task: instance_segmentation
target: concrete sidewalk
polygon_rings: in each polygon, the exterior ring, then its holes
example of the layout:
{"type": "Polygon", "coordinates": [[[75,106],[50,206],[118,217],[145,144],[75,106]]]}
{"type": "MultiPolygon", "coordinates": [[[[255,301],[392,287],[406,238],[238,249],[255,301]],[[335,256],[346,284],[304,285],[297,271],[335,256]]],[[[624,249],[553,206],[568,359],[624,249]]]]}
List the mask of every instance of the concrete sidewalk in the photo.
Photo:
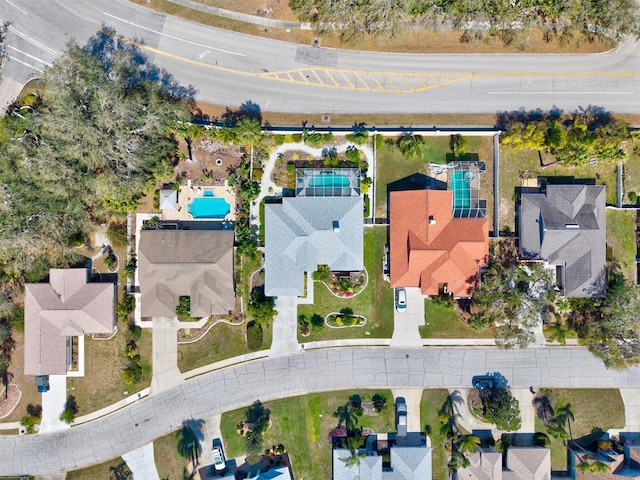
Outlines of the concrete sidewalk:
{"type": "Polygon", "coordinates": [[[620,388],[620,392],[625,406],[625,426],[619,429],[611,429],[607,431],[611,435],[617,435],[621,432],[640,432],[640,388],[620,388]]]}

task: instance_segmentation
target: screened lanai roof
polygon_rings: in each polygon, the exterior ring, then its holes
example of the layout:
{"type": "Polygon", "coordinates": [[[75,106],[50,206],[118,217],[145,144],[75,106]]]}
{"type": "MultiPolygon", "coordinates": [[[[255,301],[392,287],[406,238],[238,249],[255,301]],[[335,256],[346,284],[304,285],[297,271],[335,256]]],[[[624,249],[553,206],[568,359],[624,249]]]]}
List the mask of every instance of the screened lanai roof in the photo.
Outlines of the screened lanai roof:
{"type": "Polygon", "coordinates": [[[485,171],[485,162],[470,162],[460,161],[458,162],[452,162],[446,165],[448,172],[448,188],[453,192],[452,199],[452,209],[454,218],[486,218],[486,199],[480,199],[480,177],[485,171]]]}

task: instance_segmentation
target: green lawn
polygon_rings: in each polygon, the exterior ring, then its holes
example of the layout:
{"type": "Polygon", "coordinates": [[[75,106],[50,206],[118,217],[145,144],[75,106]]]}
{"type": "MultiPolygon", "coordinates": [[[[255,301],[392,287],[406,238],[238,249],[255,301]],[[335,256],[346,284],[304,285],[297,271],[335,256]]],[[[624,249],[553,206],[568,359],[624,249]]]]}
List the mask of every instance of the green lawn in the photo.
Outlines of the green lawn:
{"type": "Polygon", "coordinates": [[[298,336],[300,342],[305,342],[332,339],[373,337],[382,338],[390,338],[393,333],[393,289],[382,279],[382,261],[384,253],[384,246],[387,241],[387,228],[382,226],[364,228],[364,262],[369,276],[368,285],[360,294],[350,298],[339,298],[335,296],[322,284],[314,281],[314,305],[298,305],[298,313],[311,317],[314,313],[323,316],[331,312],[337,312],[346,307],[352,308],[354,314],[366,316],[367,322],[366,327],[357,327],[336,329],[325,326],[320,333],[313,333],[308,337],[298,336]]]}
{"type": "Polygon", "coordinates": [[[623,185],[624,183],[623,204],[630,203],[628,197],[628,193],[633,191],[637,194],[640,194],[640,148],[633,148],[631,144],[627,149],[629,156],[624,166],[623,185]]]}
{"type": "MultiPolygon", "coordinates": [[[[571,425],[572,432],[575,440],[587,435],[596,427],[604,431],[613,428],[620,428],[625,425],[624,406],[619,390],[611,389],[553,389],[553,393],[556,397],[556,402],[560,401],[571,404],[575,420],[571,425]]],[[[562,441],[551,437],[551,458],[553,470],[564,471],[567,467],[567,453],[562,441]]],[[[536,429],[546,433],[546,429],[536,417],[536,429]]]]}
{"type": "Polygon", "coordinates": [[[112,478],[110,468],[116,468],[124,462],[121,456],[104,463],[83,469],[69,472],[66,475],[66,480],[103,480],[112,478]]]}
{"type": "MultiPolygon", "coordinates": [[[[182,373],[199,367],[251,352],[245,339],[247,321],[241,325],[231,325],[224,323],[218,323],[200,340],[194,343],[182,345],[178,345],[178,366],[182,373]]],[[[272,327],[266,324],[263,328],[263,342],[262,349],[270,349],[272,334],[272,327]]]]}
{"type": "Polygon", "coordinates": [[[464,338],[493,338],[493,332],[488,329],[483,332],[475,331],[459,318],[453,306],[445,306],[434,302],[430,299],[425,299],[425,325],[420,328],[420,333],[422,338],[453,338],[457,339],[464,338]]]}
{"type": "Polygon", "coordinates": [[[627,279],[635,283],[636,279],[636,241],[635,237],[636,227],[636,211],[626,211],[606,210],[607,236],[607,246],[611,248],[612,259],[618,262],[627,279]]]}
{"type": "Polygon", "coordinates": [[[188,461],[179,455],[177,450],[177,446],[179,439],[179,435],[177,431],[157,439],[153,442],[154,448],[154,456],[160,479],[176,480],[182,478],[183,468],[188,465],[188,461]]]}
{"type": "MultiPolygon", "coordinates": [[[[451,151],[449,146],[450,136],[446,135],[441,137],[424,137],[425,151],[424,159],[420,161],[408,160],[403,156],[396,146],[396,138],[387,138],[377,150],[376,177],[376,217],[382,218],[386,217],[387,195],[387,188],[388,184],[418,173],[430,175],[429,163],[446,163],[448,155],[451,151]]],[[[492,163],[492,139],[488,137],[465,137],[468,145],[467,151],[477,153],[480,160],[486,162],[489,168],[492,163]]],[[[482,188],[482,198],[491,199],[482,188]]],[[[493,207],[488,201],[488,211],[493,207]]],[[[491,174],[488,169],[486,176],[491,174]]]]}
{"type": "Polygon", "coordinates": [[[130,337],[127,327],[120,324],[118,333],[111,340],[93,340],[90,335],[85,335],[85,377],[71,377],[67,379],[67,387],[70,395],[74,395],[78,404],[80,416],[99,410],[149,386],[151,382],[152,372],[152,333],[150,329],[142,329],[142,336],[139,342],[137,351],[141,358],[141,363],[143,370],[142,378],[139,383],[131,385],[125,383],[122,375],[128,361],[123,352],[130,337]]]}
{"type": "Polygon", "coordinates": [[[440,423],[438,419],[437,412],[441,407],[449,393],[446,389],[424,389],[420,406],[421,422],[422,426],[429,425],[431,432],[430,436],[432,443],[432,478],[435,480],[443,480],[449,478],[448,473],[447,462],[444,444],[444,437],[440,435],[440,423]]]}
{"type": "MultiPolygon", "coordinates": [[[[616,170],[614,165],[610,165],[600,162],[596,166],[568,167],[560,165],[553,165],[541,167],[538,152],[533,150],[515,151],[510,147],[501,145],[500,168],[499,177],[500,193],[500,229],[504,230],[506,226],[513,232],[515,228],[515,218],[514,214],[516,195],[516,188],[521,187],[521,178],[524,173],[533,177],[573,177],[577,180],[584,179],[592,180],[599,185],[606,185],[606,203],[615,205],[616,199],[616,170]]],[[[553,160],[550,155],[548,160],[553,160]]],[[[568,183],[571,179],[567,178],[568,183]]]]}
{"type": "MultiPolygon", "coordinates": [[[[393,398],[389,390],[373,390],[369,391],[345,391],[321,393],[283,399],[264,403],[271,412],[272,425],[265,434],[264,443],[265,448],[282,443],[289,452],[295,478],[310,480],[331,478],[332,467],[331,446],[327,436],[337,425],[337,419],[332,416],[337,407],[346,403],[350,395],[357,393],[367,402],[375,392],[383,394],[387,397],[387,409],[379,416],[363,416],[359,418],[359,426],[371,428],[377,432],[381,429],[385,432],[394,427],[394,417],[393,398]]],[[[244,454],[244,438],[239,435],[236,430],[237,423],[244,419],[246,407],[222,414],[221,430],[226,449],[227,457],[232,458],[244,454]]]]}

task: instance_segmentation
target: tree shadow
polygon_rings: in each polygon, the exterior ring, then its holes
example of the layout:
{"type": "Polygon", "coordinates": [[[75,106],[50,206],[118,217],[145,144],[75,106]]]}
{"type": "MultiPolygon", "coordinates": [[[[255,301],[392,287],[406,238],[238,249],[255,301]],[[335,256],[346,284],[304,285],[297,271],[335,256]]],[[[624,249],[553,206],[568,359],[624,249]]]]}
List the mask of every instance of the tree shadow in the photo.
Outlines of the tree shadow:
{"type": "Polygon", "coordinates": [[[196,89],[193,85],[183,86],[167,71],[153,64],[139,46],[144,44],[143,40],[136,39],[128,40],[117,34],[115,29],[103,24],[96,34],[89,38],[83,49],[101,61],[103,70],[111,75],[121,75],[127,77],[127,86],[134,89],[144,81],[163,87],[163,94],[175,99],[186,101],[192,108],[195,102],[196,89]]]}
{"type": "Polygon", "coordinates": [[[612,122],[612,112],[603,107],[595,105],[589,105],[586,107],[580,107],[572,112],[565,112],[555,105],[548,111],[540,109],[527,110],[523,107],[518,110],[498,112],[496,116],[496,126],[503,129],[509,129],[514,123],[521,123],[525,125],[532,123],[548,120],[552,121],[561,120],[565,126],[569,125],[578,120],[582,123],[587,125],[588,130],[592,131],[609,124],[612,122]]]}

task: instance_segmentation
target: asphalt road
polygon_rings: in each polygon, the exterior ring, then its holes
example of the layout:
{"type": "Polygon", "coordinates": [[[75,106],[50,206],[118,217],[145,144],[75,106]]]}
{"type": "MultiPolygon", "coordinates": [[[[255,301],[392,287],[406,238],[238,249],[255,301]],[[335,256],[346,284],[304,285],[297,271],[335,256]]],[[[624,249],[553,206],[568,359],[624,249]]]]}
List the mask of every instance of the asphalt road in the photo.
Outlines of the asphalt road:
{"type": "Polygon", "coordinates": [[[609,371],[585,349],[576,347],[537,348],[507,351],[490,348],[423,348],[409,349],[369,347],[311,350],[294,355],[263,359],[223,369],[201,376],[155,395],[95,421],[55,433],[19,436],[0,436],[0,476],[35,475],[80,468],[112,458],[137,448],[178,428],[185,419],[202,419],[247,405],[258,399],[263,401],[313,392],[341,389],[399,388],[408,387],[452,388],[470,387],[472,375],[497,371],[506,377],[512,387],[638,387],[640,383],[640,366],[624,371],[609,371]]]}
{"type": "Polygon", "coordinates": [[[639,93],[640,51],[638,42],[628,41],[615,51],[604,54],[580,55],[406,55],[313,48],[219,30],[168,17],[122,0],[95,0],[88,2],[66,0],[30,2],[26,0],[0,0],[0,19],[12,22],[8,37],[10,58],[3,73],[4,104],[9,91],[14,92],[18,85],[39,74],[46,64],[50,64],[71,38],[82,44],[102,26],[113,27],[120,36],[140,40],[152,61],[173,74],[182,84],[197,87],[197,100],[236,107],[247,101],[256,102],[263,110],[317,113],[352,112],[356,113],[397,112],[492,113],[503,110],[557,107],[568,111],[597,104],[615,112],[635,113],[640,109],[639,93]]]}

